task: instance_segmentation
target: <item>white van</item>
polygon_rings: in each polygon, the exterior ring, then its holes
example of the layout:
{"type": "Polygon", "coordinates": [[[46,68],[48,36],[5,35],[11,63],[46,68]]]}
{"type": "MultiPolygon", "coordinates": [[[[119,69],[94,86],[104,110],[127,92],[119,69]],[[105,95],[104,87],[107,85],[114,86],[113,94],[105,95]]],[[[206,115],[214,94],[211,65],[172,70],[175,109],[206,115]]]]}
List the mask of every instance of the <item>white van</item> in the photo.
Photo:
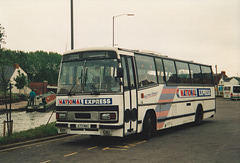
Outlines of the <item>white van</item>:
{"type": "Polygon", "coordinates": [[[240,100],[240,85],[236,85],[238,86],[232,86],[231,93],[231,100],[240,100]]]}
{"type": "Polygon", "coordinates": [[[226,98],[230,99],[231,98],[231,94],[232,86],[228,85],[229,86],[224,86],[223,89],[223,97],[226,98]]]}

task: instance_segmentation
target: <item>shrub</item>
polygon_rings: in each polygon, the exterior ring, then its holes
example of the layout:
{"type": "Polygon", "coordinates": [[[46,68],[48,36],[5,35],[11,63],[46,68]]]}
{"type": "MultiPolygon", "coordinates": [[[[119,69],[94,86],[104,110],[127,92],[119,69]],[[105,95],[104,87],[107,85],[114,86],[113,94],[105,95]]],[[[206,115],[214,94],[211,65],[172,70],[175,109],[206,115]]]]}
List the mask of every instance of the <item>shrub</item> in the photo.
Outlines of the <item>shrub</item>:
{"type": "Polygon", "coordinates": [[[25,130],[27,131],[16,132],[11,135],[8,137],[0,137],[0,145],[8,144],[13,143],[21,142],[23,141],[35,139],[49,136],[56,135],[58,132],[56,127],[55,126],[55,122],[53,122],[47,125],[42,125],[33,129],[25,130]]]}

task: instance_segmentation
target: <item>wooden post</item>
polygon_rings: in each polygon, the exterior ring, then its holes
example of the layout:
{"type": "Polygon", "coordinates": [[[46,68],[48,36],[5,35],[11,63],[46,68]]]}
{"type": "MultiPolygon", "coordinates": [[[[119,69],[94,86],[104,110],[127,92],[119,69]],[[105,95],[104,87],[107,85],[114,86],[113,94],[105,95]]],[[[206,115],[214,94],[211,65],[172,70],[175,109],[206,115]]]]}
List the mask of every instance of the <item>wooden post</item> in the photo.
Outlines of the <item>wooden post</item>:
{"type": "Polygon", "coordinates": [[[5,132],[6,128],[5,123],[6,121],[4,119],[3,124],[3,137],[7,136],[6,135],[6,130],[5,132]]]}
{"type": "Polygon", "coordinates": [[[10,128],[9,127],[9,131],[8,135],[11,135],[13,132],[13,120],[9,121],[5,121],[4,119],[3,126],[3,137],[7,136],[6,135],[6,126],[7,124],[10,128]]]}

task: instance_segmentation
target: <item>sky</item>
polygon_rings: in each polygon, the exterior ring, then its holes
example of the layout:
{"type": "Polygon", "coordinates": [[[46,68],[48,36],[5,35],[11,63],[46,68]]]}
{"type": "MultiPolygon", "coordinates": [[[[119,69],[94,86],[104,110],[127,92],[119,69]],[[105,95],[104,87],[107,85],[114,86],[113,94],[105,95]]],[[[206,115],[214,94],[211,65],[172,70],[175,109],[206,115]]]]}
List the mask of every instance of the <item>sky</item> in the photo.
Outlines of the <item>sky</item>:
{"type": "MultiPolygon", "coordinates": [[[[216,72],[215,65],[217,65],[217,72],[226,71],[227,76],[240,76],[240,0],[73,0],[74,10],[74,49],[93,47],[111,47],[113,40],[113,16],[124,14],[134,14],[134,16],[127,16],[125,15],[115,18],[115,43],[118,47],[132,49],[156,51],[168,56],[174,58],[212,65],[213,71],[216,72]]],[[[57,52],[62,54],[71,48],[70,0],[0,0],[0,23],[5,29],[6,39],[6,43],[3,47],[11,50],[34,51],[41,50],[49,52],[57,52]]]]}

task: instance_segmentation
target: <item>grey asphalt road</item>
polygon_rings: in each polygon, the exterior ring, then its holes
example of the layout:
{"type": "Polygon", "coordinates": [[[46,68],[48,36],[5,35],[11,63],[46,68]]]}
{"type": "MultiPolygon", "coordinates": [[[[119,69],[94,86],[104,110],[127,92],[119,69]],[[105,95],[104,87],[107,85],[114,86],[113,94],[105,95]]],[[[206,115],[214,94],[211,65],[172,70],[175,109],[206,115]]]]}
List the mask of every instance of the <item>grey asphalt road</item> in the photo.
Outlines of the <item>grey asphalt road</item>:
{"type": "Polygon", "coordinates": [[[206,119],[201,126],[195,126],[191,124],[184,125],[157,132],[156,136],[149,140],[142,140],[136,136],[132,136],[124,138],[104,138],[94,141],[87,136],[81,136],[75,135],[58,139],[27,145],[0,151],[0,162],[6,163],[11,162],[25,163],[30,162],[38,163],[57,162],[66,162],[70,163],[81,162],[93,163],[118,162],[131,162],[135,163],[144,162],[155,162],[184,163],[189,162],[194,163],[240,163],[240,101],[233,101],[221,98],[217,98],[217,113],[214,118],[206,119]]]}

